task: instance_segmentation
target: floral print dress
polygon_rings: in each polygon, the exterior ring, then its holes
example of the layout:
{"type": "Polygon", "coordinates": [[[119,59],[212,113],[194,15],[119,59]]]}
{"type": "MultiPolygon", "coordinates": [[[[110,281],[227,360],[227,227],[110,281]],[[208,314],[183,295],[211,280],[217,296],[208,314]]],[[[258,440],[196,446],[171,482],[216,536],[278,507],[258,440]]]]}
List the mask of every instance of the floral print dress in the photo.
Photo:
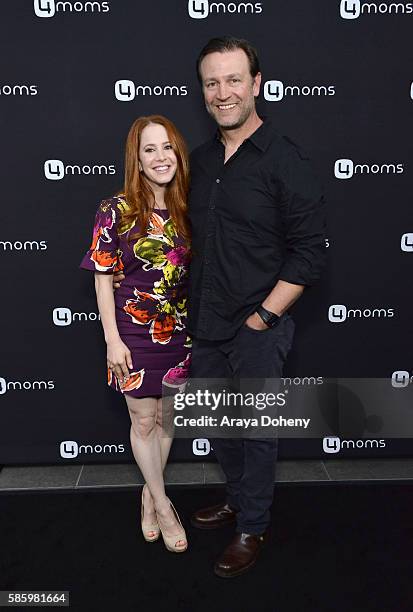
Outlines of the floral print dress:
{"type": "Polygon", "coordinates": [[[170,387],[180,387],[187,378],[191,343],[185,328],[187,313],[187,292],[189,253],[182,238],[177,233],[167,210],[154,209],[145,235],[139,239],[127,240],[129,232],[132,236],[138,230],[134,224],[121,226],[120,217],[127,204],[121,195],[100,202],[96,215],[92,243],[81,263],[80,267],[87,270],[110,274],[121,269],[125,277],[120,288],[115,291],[115,313],[118,330],[122,340],[131,351],[133,367],[128,381],[124,384],[108,371],[108,383],[113,389],[136,397],[161,396],[163,385],[170,387]]]}

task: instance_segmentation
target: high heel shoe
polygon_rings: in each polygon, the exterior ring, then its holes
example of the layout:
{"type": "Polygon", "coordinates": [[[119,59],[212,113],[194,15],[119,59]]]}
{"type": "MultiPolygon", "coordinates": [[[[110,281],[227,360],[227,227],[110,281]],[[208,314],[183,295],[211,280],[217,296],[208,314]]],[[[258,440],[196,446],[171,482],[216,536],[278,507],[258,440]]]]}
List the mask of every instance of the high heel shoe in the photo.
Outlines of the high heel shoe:
{"type": "Polygon", "coordinates": [[[141,506],[141,525],[142,531],[145,541],[150,542],[154,542],[159,539],[160,533],[160,528],[158,522],[154,523],[144,523],[144,489],[146,487],[146,483],[142,489],[141,506]],[[152,531],[152,535],[148,535],[151,533],[152,531]]]}
{"type": "Polygon", "coordinates": [[[171,501],[168,499],[169,502],[175,516],[182,530],[176,535],[171,536],[167,536],[162,529],[161,520],[157,513],[158,522],[163,539],[166,547],[168,551],[172,552],[179,553],[186,551],[188,547],[188,544],[185,531],[183,527],[177,512],[171,501]],[[184,546],[176,546],[180,540],[186,541],[184,546]]]}

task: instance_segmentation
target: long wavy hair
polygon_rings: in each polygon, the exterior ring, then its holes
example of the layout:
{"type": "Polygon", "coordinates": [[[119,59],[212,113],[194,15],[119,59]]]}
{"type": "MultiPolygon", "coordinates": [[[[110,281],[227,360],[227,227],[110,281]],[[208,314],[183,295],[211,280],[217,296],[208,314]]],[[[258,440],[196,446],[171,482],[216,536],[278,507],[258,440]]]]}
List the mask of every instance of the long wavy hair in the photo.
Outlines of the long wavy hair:
{"type": "Polygon", "coordinates": [[[128,208],[122,212],[120,226],[130,225],[134,220],[138,229],[137,233],[128,236],[128,240],[136,239],[145,235],[155,203],[155,195],[144,173],[139,171],[139,152],[142,130],[150,124],[159,124],[165,128],[170,142],[177,159],[177,168],[175,176],[166,187],[165,194],[165,202],[170,216],[178,233],[189,245],[190,239],[190,226],[187,211],[187,200],[189,185],[189,161],[187,149],[184,139],[174,124],[162,115],[141,116],[134,121],[127,136],[125,154],[125,169],[124,188],[117,195],[124,195],[128,208]]]}

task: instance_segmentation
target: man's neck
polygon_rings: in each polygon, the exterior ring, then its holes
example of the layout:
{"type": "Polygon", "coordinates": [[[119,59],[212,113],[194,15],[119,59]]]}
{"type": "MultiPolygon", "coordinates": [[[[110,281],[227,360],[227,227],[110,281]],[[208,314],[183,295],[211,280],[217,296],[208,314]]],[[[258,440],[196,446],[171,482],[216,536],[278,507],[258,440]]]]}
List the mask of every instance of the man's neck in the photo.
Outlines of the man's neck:
{"type": "Polygon", "coordinates": [[[238,148],[242,143],[245,140],[250,136],[261,126],[263,122],[255,111],[248,117],[248,118],[243,125],[236,129],[228,129],[220,128],[221,138],[225,146],[232,149],[238,148]]]}

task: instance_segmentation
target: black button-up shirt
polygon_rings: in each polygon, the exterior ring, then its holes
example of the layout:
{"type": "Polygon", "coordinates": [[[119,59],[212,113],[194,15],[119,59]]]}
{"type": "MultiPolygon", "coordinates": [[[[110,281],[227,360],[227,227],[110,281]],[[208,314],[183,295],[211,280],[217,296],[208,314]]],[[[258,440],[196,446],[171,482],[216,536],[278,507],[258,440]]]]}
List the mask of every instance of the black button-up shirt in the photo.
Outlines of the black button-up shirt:
{"type": "Polygon", "coordinates": [[[199,339],[220,340],[232,337],[248,317],[268,295],[279,279],[301,285],[311,285],[318,279],[325,260],[325,205],[321,186],[312,169],[309,160],[295,144],[278,133],[268,118],[249,138],[244,141],[231,158],[224,164],[225,148],[218,134],[210,141],[195,149],[191,155],[191,187],[189,199],[189,212],[192,228],[193,257],[190,268],[188,327],[190,333],[199,339]]]}

